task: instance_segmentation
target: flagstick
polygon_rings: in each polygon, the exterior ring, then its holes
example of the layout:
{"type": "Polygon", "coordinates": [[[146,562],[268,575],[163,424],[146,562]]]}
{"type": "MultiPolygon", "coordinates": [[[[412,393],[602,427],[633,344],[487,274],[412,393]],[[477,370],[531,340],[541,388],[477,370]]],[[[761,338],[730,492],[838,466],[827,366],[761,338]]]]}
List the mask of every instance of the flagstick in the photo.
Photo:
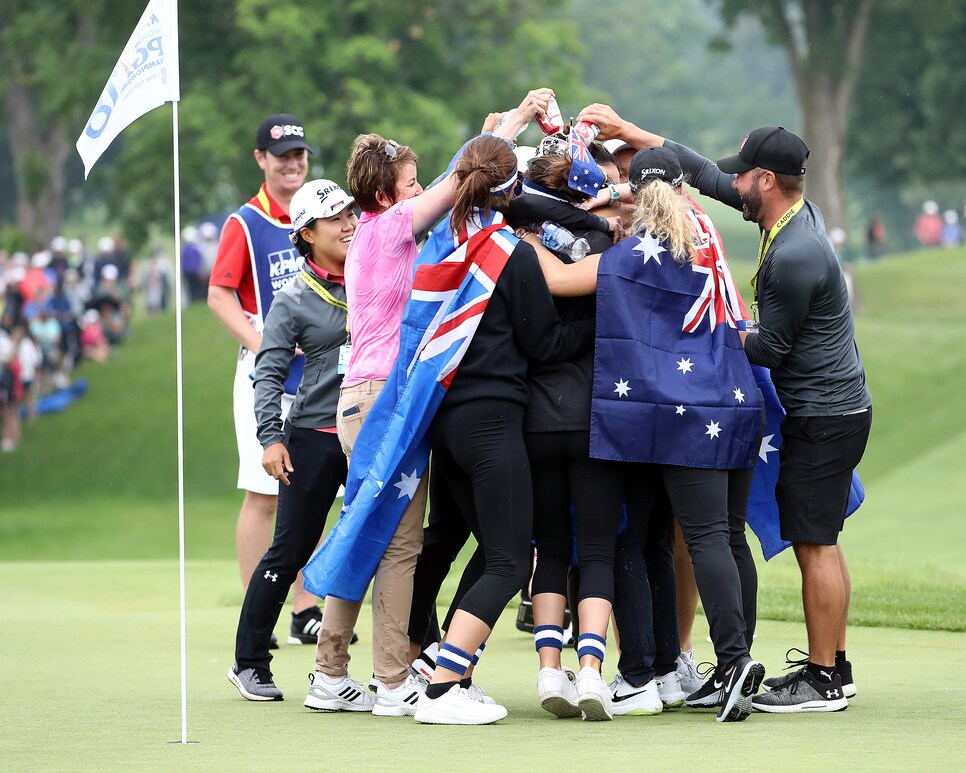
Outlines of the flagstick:
{"type": "Polygon", "coordinates": [[[175,272],[176,348],[177,428],[178,462],[179,555],[180,589],[180,631],[182,744],[188,744],[187,725],[186,623],[185,535],[184,486],[183,381],[182,334],[182,282],[181,259],[180,192],[178,108],[179,103],[176,99],[173,103],[173,158],[174,204],[175,272]]]}

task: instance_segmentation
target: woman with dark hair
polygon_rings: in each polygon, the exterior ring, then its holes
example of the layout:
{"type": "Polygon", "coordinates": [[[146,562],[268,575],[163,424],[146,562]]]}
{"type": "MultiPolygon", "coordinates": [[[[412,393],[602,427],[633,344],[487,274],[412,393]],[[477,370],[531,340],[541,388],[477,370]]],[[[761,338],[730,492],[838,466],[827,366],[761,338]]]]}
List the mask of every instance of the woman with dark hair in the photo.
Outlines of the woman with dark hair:
{"type": "Polygon", "coordinates": [[[528,578],[533,501],[528,459],[523,434],[523,419],[528,397],[526,374],[530,361],[563,361],[590,347],[590,327],[560,322],[533,248],[516,238],[502,218],[517,182],[517,161],[508,142],[486,135],[469,143],[455,166],[456,192],[449,226],[457,244],[465,244],[466,268],[484,272],[494,284],[482,315],[431,427],[434,482],[445,485],[484,551],[485,565],[482,575],[464,594],[440,648],[432,681],[416,707],[415,720],[432,724],[487,724],[506,717],[505,707],[473,701],[462,682],[504,608],[528,578]]]}
{"type": "MultiPolygon", "coordinates": [[[[280,483],[274,540],[253,574],[268,581],[250,583],[241,609],[236,636],[235,661],[227,676],[246,699],[256,701],[283,700],[269,670],[271,634],[292,583],[319,542],[329,510],[346,475],[346,461],[335,432],[336,409],[342,377],[337,368],[340,349],[346,342],[346,294],[343,275],[348,245],[357,225],[352,198],[333,181],[320,179],[303,184],[291,200],[292,230],[289,237],[305,261],[302,271],[278,292],[267,316],[254,368],[254,403],[258,438],[264,450],[261,466],[280,483]],[[306,369],[288,419],[283,422],[281,411],[282,390],[296,346],[306,354],[306,369]]],[[[372,711],[373,698],[365,692],[356,710],[372,711]]]]}

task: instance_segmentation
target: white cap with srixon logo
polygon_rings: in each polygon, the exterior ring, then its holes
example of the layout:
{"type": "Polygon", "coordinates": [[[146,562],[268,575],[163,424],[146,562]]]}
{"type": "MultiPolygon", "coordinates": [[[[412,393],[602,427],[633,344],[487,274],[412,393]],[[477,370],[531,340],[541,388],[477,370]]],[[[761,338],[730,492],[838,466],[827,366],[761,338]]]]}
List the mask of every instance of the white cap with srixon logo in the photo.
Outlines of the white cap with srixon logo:
{"type": "Polygon", "coordinates": [[[290,206],[293,233],[309,225],[316,219],[335,216],[354,203],[354,199],[336,183],[327,179],[317,179],[306,183],[296,192],[291,201],[290,206]]]}

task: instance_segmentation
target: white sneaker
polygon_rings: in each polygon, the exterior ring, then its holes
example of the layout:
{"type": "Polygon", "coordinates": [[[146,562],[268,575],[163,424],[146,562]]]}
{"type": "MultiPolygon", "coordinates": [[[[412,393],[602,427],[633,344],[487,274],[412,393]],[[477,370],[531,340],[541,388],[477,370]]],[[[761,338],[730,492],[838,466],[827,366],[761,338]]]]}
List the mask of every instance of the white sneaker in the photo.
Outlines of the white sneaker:
{"type": "Polygon", "coordinates": [[[337,683],[330,683],[322,673],[309,673],[310,687],[303,705],[308,708],[321,711],[343,711],[368,712],[373,710],[375,699],[362,684],[354,680],[346,673],[337,683]]]}
{"type": "Polygon", "coordinates": [[[693,659],[693,651],[682,651],[676,660],[676,671],[679,676],[681,689],[688,695],[692,694],[698,690],[704,685],[705,681],[698,672],[696,665],[693,659]]]}
{"type": "Polygon", "coordinates": [[[537,681],[537,690],[541,707],[552,714],[560,718],[581,717],[581,710],[578,704],[578,697],[575,685],[576,678],[572,671],[567,671],[550,668],[543,668],[538,672],[537,681]]]}
{"type": "Polygon", "coordinates": [[[631,715],[636,716],[660,714],[664,708],[659,692],[659,686],[656,680],[652,680],[641,687],[636,687],[627,682],[619,672],[608,686],[612,696],[613,713],[617,716],[631,715]]]}
{"type": "Polygon", "coordinates": [[[419,698],[414,716],[415,722],[427,724],[452,725],[482,725],[496,722],[506,717],[507,709],[499,704],[486,704],[473,700],[466,689],[460,687],[458,683],[454,684],[442,697],[431,699],[424,692],[419,698]]]}
{"type": "Polygon", "coordinates": [[[471,682],[469,688],[466,688],[470,698],[475,701],[490,705],[495,705],[496,701],[490,696],[486,695],[486,691],[475,682],[471,682]]]}
{"type": "Polygon", "coordinates": [[[372,710],[373,716],[412,716],[415,712],[419,697],[425,693],[427,683],[423,680],[410,674],[402,684],[395,688],[389,688],[379,680],[373,679],[376,684],[375,701],[372,710]]]}
{"type": "Polygon", "coordinates": [[[597,670],[589,666],[583,666],[577,676],[575,685],[578,697],[578,705],[582,712],[584,720],[593,721],[610,721],[614,715],[610,691],[597,670]]]}
{"type": "Polygon", "coordinates": [[[665,707],[670,708],[683,706],[688,694],[682,689],[681,678],[677,671],[673,671],[666,674],[656,676],[655,680],[657,684],[661,700],[665,707]]]}

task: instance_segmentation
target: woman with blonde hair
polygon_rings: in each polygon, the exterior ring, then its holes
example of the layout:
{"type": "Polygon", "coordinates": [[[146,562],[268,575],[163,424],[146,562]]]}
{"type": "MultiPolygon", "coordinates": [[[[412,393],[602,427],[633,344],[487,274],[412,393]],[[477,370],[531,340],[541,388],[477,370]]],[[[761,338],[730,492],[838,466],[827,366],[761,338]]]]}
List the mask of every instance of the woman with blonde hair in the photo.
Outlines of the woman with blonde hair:
{"type": "Polygon", "coordinates": [[[736,327],[741,307],[713,226],[685,192],[683,172],[675,154],[664,148],[648,148],[634,155],[628,180],[637,197],[632,236],[602,254],[598,269],[595,376],[591,414],[591,457],[629,462],[625,484],[630,520],[647,525],[658,484],[662,481],[688,544],[717,659],[713,676],[686,701],[689,706],[719,706],[718,721],[741,721],[751,713],[751,698],[764,676],[764,668],[749,656],[754,613],[743,600],[743,585],[752,583],[745,560],[744,519],[762,420],[761,400],[736,327]]]}

